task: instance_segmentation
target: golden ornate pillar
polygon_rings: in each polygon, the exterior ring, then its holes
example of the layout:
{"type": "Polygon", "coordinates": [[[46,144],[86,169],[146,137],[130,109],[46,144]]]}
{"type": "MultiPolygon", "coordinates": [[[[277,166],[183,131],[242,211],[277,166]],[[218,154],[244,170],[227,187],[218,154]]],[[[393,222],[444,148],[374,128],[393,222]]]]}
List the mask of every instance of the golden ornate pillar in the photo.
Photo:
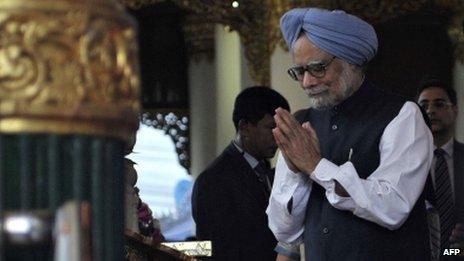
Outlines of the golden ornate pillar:
{"type": "MultiPolygon", "coordinates": [[[[7,211],[44,210],[53,214],[66,201],[89,202],[91,206],[92,260],[122,260],[124,243],[124,170],[123,159],[126,146],[138,127],[139,99],[139,77],[135,23],[126,13],[121,2],[110,0],[2,0],[0,5],[0,211],[2,215],[7,211]]],[[[13,245],[7,247],[0,241],[0,246],[4,248],[0,260],[53,260],[52,249],[30,247],[17,252],[13,245]]],[[[89,255],[85,251],[79,250],[82,255],[89,255]]]]}
{"type": "Polygon", "coordinates": [[[126,139],[138,128],[137,114],[139,110],[139,80],[135,38],[136,34],[135,25],[119,2],[110,0],[5,0],[0,3],[0,133],[19,133],[23,132],[71,134],[85,134],[126,139]]]}
{"type": "MultiPolygon", "coordinates": [[[[278,42],[282,40],[279,25],[280,16],[296,4],[290,1],[278,0],[264,0],[256,1],[248,0],[226,1],[215,1],[205,0],[199,1],[177,0],[172,0],[178,5],[193,13],[202,19],[196,19],[202,21],[206,20],[211,24],[217,23],[225,25],[233,31],[237,31],[245,48],[244,52],[248,65],[250,76],[259,84],[266,85],[270,85],[270,59],[278,42]]],[[[166,1],[164,0],[121,0],[127,5],[134,8],[149,4],[166,1]]],[[[187,24],[187,32],[195,31],[193,24],[187,24]]]]}
{"type": "MultiPolygon", "coordinates": [[[[342,9],[362,17],[371,23],[376,24],[401,15],[417,11],[426,6],[432,6],[440,12],[445,12],[452,17],[449,27],[449,34],[454,44],[456,57],[461,60],[464,55],[464,37],[463,33],[464,3],[460,0],[412,0],[408,1],[398,0],[384,0],[378,1],[356,0],[345,1],[335,0],[255,0],[220,1],[203,0],[199,1],[181,0],[172,0],[178,5],[213,23],[220,23],[229,26],[231,30],[237,30],[245,47],[245,54],[250,70],[250,74],[255,81],[262,84],[268,84],[270,79],[270,58],[277,43],[286,48],[280,32],[279,19],[289,9],[297,7],[320,7],[330,9],[342,9]]],[[[164,0],[120,0],[130,7],[139,7],[143,5],[166,1],[164,0]]],[[[196,25],[189,24],[188,28],[196,25]]]]}

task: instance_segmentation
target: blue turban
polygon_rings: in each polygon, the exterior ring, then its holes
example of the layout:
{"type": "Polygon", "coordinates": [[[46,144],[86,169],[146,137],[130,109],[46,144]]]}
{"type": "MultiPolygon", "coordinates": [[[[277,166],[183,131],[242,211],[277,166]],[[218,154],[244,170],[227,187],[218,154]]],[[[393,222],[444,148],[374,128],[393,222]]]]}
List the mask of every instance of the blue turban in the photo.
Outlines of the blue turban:
{"type": "Polygon", "coordinates": [[[292,52],[293,47],[301,32],[303,31],[310,41],[320,49],[337,57],[351,64],[362,66],[373,58],[377,52],[378,44],[377,36],[373,27],[369,24],[356,16],[348,14],[341,10],[336,10],[332,11],[315,8],[301,8],[291,10],[284,14],[281,19],[281,28],[285,41],[292,52]]]}

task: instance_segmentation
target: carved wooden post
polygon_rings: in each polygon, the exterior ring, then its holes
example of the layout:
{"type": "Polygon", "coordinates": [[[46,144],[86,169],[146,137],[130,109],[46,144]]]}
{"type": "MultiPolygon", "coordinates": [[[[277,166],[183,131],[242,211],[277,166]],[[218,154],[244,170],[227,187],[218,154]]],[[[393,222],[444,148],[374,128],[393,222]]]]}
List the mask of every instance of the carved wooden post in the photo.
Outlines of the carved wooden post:
{"type": "MultiPolygon", "coordinates": [[[[92,209],[92,228],[93,260],[123,260],[124,235],[123,192],[124,171],[123,160],[125,143],[135,132],[138,126],[139,98],[139,77],[136,44],[136,34],[134,22],[125,12],[123,6],[116,0],[5,0],[0,2],[0,210],[26,210],[45,209],[54,211],[67,200],[90,201],[92,209]]],[[[22,260],[50,260],[53,256],[50,250],[30,249],[23,251],[9,251],[5,248],[3,259],[18,258],[22,260]]]]}

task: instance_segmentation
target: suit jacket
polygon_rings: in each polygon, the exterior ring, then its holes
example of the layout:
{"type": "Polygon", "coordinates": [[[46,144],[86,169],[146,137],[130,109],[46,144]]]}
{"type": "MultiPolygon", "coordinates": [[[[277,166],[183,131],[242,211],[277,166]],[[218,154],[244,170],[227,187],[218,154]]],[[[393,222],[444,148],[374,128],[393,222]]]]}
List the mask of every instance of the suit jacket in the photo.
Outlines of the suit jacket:
{"type": "MultiPolygon", "coordinates": [[[[454,196],[455,200],[455,213],[456,223],[464,223],[464,144],[459,142],[455,140],[453,144],[453,157],[454,179],[454,184],[455,192],[454,196]]],[[[442,256],[439,260],[448,261],[455,261],[462,260],[462,257],[452,256],[442,256]]]]}
{"type": "MultiPolygon", "coordinates": [[[[464,144],[459,142],[455,140],[453,144],[453,160],[454,180],[455,196],[454,194],[455,202],[455,215],[457,223],[464,223],[464,144]]],[[[426,184],[426,199],[435,206],[435,197],[433,185],[431,175],[429,175],[426,184]]]]}
{"type": "Polygon", "coordinates": [[[454,141],[453,155],[454,167],[454,177],[455,197],[456,213],[455,217],[459,223],[464,223],[464,144],[456,141],[454,141]]]}
{"type": "MultiPolygon", "coordinates": [[[[464,223],[464,144],[459,142],[455,140],[453,144],[453,159],[454,181],[455,195],[454,193],[455,203],[455,213],[456,223],[464,223]]],[[[426,199],[433,205],[435,205],[436,201],[432,180],[431,175],[429,175],[426,184],[425,188],[426,194],[426,199]]],[[[459,257],[453,256],[443,256],[440,254],[440,260],[452,261],[456,260],[463,260],[459,257]]],[[[439,222],[438,219],[434,221],[432,217],[429,222],[439,222]]]]}
{"type": "Polygon", "coordinates": [[[268,227],[268,220],[265,211],[267,207],[269,198],[264,186],[258,179],[254,171],[234,145],[230,144],[216,160],[203,172],[199,176],[195,182],[192,197],[192,214],[197,226],[197,237],[202,240],[212,240],[213,260],[275,260],[276,254],[273,250],[277,243],[272,233],[268,227]]]}

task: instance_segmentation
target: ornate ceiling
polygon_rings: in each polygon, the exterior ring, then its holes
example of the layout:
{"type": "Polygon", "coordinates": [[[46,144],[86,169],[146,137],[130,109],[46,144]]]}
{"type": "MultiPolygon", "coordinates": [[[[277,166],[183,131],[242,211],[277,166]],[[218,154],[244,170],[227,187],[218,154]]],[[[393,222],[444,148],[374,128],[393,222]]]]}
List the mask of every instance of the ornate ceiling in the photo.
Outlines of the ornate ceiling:
{"type": "MultiPolygon", "coordinates": [[[[185,30],[189,44],[195,51],[190,53],[194,59],[198,59],[198,55],[212,55],[214,23],[226,24],[230,29],[238,32],[245,48],[245,54],[250,70],[250,74],[256,82],[263,84],[270,84],[270,58],[275,48],[279,44],[285,48],[279,28],[279,20],[283,13],[292,8],[308,6],[319,7],[330,9],[342,9],[364,18],[374,25],[405,14],[423,10],[434,12],[450,17],[448,29],[449,36],[454,44],[455,57],[464,61],[464,35],[463,31],[464,3],[459,0],[412,0],[408,1],[398,0],[353,0],[349,1],[337,0],[244,0],[230,1],[198,0],[171,0],[191,13],[187,18],[185,30]]],[[[165,0],[122,0],[126,6],[133,8],[164,1],[165,0]]]]}

